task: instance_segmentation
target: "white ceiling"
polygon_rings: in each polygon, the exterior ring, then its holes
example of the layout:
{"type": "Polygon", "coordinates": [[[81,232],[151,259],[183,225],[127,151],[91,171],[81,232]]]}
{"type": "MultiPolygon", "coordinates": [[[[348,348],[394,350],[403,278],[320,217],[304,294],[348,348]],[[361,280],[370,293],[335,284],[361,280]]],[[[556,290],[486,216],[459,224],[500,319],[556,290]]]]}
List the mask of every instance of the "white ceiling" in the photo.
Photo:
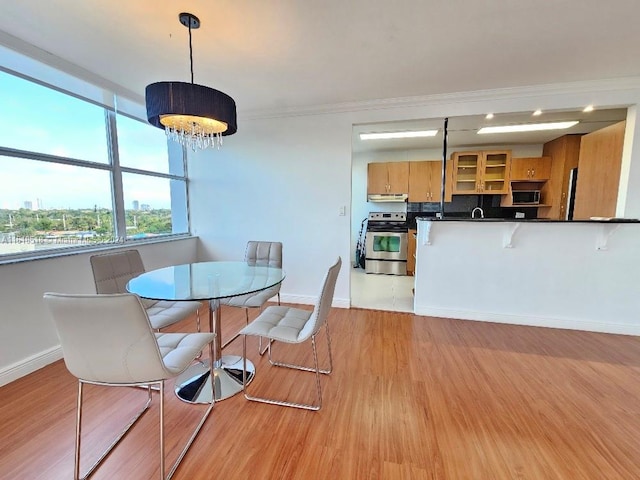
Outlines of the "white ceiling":
{"type": "Polygon", "coordinates": [[[137,0],[133,1],[39,0],[3,1],[0,31],[17,38],[50,53],[53,64],[58,57],[118,85],[134,96],[143,97],[146,84],[164,80],[189,81],[188,30],[178,22],[178,14],[184,10],[200,17],[202,27],[193,32],[195,82],[222,90],[236,99],[239,113],[276,111],[342,103],[565,82],[639,76],[640,0],[440,0],[325,0],[321,1],[281,0],[137,0]]]}

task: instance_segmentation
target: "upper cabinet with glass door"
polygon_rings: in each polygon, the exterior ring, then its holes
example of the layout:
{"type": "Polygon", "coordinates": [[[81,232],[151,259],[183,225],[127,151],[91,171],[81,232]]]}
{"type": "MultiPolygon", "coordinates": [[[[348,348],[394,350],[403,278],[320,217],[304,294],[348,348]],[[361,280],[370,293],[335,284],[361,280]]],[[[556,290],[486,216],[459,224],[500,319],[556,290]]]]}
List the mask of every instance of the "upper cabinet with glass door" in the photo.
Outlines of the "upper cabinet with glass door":
{"type": "Polygon", "coordinates": [[[511,156],[511,150],[498,151],[458,152],[452,153],[452,166],[451,190],[452,194],[508,194],[511,156]]]}

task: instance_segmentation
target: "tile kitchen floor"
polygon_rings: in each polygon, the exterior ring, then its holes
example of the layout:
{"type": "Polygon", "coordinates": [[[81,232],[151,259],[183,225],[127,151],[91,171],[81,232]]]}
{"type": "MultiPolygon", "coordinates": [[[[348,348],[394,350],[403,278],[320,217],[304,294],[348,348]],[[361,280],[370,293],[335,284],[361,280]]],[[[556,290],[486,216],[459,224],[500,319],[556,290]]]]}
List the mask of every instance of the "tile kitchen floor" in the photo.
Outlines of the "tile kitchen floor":
{"type": "Polygon", "coordinates": [[[413,298],[412,289],[414,286],[414,276],[408,276],[389,275],[379,274],[366,274],[363,269],[351,268],[351,306],[359,308],[390,311],[409,312],[413,312],[413,298]]]}

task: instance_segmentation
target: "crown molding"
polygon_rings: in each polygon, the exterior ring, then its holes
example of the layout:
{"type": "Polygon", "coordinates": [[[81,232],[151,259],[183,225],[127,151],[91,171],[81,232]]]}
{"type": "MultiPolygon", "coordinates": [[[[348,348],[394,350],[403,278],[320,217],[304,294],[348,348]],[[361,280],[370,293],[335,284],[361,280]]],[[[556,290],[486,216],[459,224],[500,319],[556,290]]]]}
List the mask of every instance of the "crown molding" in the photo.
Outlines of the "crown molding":
{"type": "Polygon", "coordinates": [[[264,110],[249,110],[241,112],[243,117],[247,119],[263,119],[268,118],[330,114],[409,107],[423,107],[446,104],[504,100],[519,98],[576,94],[585,93],[640,90],[640,77],[624,77],[620,78],[536,85],[520,87],[512,87],[417,96],[380,99],[368,101],[350,102],[302,107],[293,107],[284,109],[264,110]]]}

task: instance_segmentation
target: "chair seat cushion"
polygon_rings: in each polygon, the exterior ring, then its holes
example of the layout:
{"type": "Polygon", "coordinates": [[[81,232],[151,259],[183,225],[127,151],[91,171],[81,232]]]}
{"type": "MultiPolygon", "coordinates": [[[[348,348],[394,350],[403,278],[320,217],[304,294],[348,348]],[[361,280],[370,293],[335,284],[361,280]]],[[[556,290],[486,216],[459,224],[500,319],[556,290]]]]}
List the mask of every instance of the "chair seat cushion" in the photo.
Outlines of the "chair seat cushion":
{"type": "Polygon", "coordinates": [[[203,305],[197,301],[157,301],[153,303],[149,301],[145,301],[144,303],[151,325],[153,329],[161,329],[184,319],[195,312],[203,305]]]}
{"type": "Polygon", "coordinates": [[[266,337],[279,341],[290,343],[298,343],[299,335],[313,311],[284,306],[269,306],[254,320],[247,326],[238,333],[246,335],[254,335],[266,337]]]}
{"type": "Polygon", "coordinates": [[[216,334],[210,333],[156,333],[155,335],[165,367],[174,374],[177,375],[184,371],[203,348],[210,342],[214,340],[216,334]]]}
{"type": "Polygon", "coordinates": [[[258,292],[221,299],[220,304],[234,307],[255,308],[261,308],[268,300],[277,295],[280,289],[280,285],[275,286],[258,292]]]}

